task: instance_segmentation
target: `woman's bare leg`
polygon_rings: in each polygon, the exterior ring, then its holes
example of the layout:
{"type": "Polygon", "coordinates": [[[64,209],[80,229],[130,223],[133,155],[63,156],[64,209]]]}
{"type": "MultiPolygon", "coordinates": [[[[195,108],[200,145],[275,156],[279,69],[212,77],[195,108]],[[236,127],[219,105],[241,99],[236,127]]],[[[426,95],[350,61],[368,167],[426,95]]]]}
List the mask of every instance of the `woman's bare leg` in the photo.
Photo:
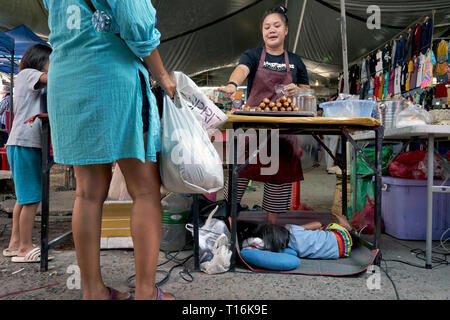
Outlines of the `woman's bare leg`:
{"type": "Polygon", "coordinates": [[[23,205],[22,209],[20,213],[19,223],[20,243],[18,250],[18,256],[23,257],[34,248],[32,241],[32,234],[36,212],[39,204],[39,203],[27,204],[23,205]]]}
{"type": "MultiPolygon", "coordinates": [[[[133,240],[135,258],[136,280],[135,300],[152,300],[156,299],[157,292],[155,286],[156,271],[159,253],[162,222],[160,196],[160,189],[161,185],[159,173],[158,164],[147,161],[145,164],[137,159],[120,159],[118,163],[124,175],[129,193],[133,200],[133,205],[131,219],[131,232],[133,240]]],[[[163,299],[174,299],[170,294],[163,293],[163,299]]]]}
{"type": "MultiPolygon", "coordinates": [[[[73,211],[72,222],[73,235],[78,263],[81,273],[81,278],[83,289],[83,299],[87,300],[92,299],[97,300],[108,299],[110,293],[104,284],[102,279],[100,267],[100,249],[101,219],[103,204],[107,196],[111,179],[111,164],[99,165],[74,166],[75,173],[77,178],[76,198],[73,211]]],[[[129,294],[119,293],[117,299],[123,299],[129,297],[129,294]]]]}
{"type": "Polygon", "coordinates": [[[12,223],[12,228],[10,240],[8,248],[8,251],[12,252],[18,250],[20,245],[20,216],[23,205],[19,205],[16,201],[16,203],[13,210],[12,223]]]}

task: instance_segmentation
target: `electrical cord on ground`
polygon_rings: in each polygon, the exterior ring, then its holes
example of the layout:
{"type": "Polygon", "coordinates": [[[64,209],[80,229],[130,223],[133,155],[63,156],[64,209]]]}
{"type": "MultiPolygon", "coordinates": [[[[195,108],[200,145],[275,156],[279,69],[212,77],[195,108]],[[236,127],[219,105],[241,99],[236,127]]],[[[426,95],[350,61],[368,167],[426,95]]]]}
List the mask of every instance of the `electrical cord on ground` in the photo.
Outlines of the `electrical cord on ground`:
{"type": "MultiPolygon", "coordinates": [[[[187,282],[193,282],[195,278],[191,275],[192,270],[187,269],[186,264],[194,255],[192,254],[187,257],[182,259],[178,259],[177,256],[180,252],[185,250],[185,248],[193,241],[187,243],[183,248],[177,251],[169,252],[165,252],[166,261],[163,262],[157,265],[158,268],[170,262],[174,262],[177,263],[168,270],[169,271],[157,269],[156,273],[160,273],[165,274],[164,278],[156,283],[157,286],[161,286],[165,284],[170,278],[171,273],[174,269],[180,267],[184,267],[179,273],[180,277],[187,282]]],[[[134,292],[135,286],[132,282],[135,278],[137,274],[134,274],[127,279],[127,284],[130,289],[134,292]]]]}
{"type": "Polygon", "coordinates": [[[390,276],[388,272],[388,266],[386,260],[385,261],[382,257],[382,253],[380,251],[379,255],[380,254],[381,261],[384,261],[385,265],[385,268],[381,267],[381,265],[379,266],[381,270],[385,273],[387,277],[390,281],[394,289],[394,290],[397,300],[400,300],[400,297],[395,283],[391,277],[390,276]]]}

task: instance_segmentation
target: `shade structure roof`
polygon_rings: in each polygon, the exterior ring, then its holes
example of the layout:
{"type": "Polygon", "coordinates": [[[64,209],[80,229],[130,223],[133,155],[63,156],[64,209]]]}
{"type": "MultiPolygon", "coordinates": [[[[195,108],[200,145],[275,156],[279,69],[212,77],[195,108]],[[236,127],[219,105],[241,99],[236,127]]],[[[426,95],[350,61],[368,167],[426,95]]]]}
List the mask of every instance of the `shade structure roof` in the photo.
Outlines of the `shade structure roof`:
{"type": "MultiPolygon", "coordinates": [[[[282,4],[288,7],[289,33],[286,42],[287,49],[296,53],[302,57],[309,71],[311,81],[336,78],[342,67],[342,47],[340,21],[340,0],[170,0],[151,0],[157,10],[158,28],[162,34],[160,52],[168,71],[178,70],[202,80],[207,73],[211,85],[224,83],[241,55],[246,49],[262,46],[260,19],[265,10],[282,4]],[[297,39],[297,32],[304,7],[304,13],[300,31],[297,39]]],[[[405,31],[408,27],[421,22],[425,16],[434,17],[434,37],[450,37],[450,2],[446,0],[346,0],[348,52],[348,62],[355,62],[405,31]],[[372,5],[379,7],[380,19],[380,28],[371,30],[367,26],[367,20],[373,14],[367,10],[372,5]]],[[[25,23],[35,32],[44,37],[48,35],[47,14],[41,0],[0,0],[0,28],[9,29],[25,23]]],[[[121,0],[125,1],[141,1],[139,0],[121,0]]]]}

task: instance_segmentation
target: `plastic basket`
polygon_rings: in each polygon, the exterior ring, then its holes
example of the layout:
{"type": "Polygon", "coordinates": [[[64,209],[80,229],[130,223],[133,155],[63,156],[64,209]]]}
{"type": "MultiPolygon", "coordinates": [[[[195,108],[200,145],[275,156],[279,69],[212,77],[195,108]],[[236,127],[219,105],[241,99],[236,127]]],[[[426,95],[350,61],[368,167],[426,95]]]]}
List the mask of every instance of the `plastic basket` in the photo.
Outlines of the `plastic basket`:
{"type": "Polygon", "coordinates": [[[335,101],[332,101],[320,104],[320,106],[324,111],[324,117],[339,117],[343,116],[348,117],[371,117],[374,109],[377,104],[377,101],[365,100],[339,100],[335,101]]]}

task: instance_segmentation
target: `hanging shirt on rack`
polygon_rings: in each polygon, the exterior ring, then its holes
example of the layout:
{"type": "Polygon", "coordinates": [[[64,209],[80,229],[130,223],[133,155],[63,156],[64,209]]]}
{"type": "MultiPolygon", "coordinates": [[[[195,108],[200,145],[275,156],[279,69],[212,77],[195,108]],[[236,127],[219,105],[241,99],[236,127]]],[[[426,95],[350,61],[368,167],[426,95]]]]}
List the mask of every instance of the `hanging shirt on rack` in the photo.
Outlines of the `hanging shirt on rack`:
{"type": "Polygon", "coordinates": [[[406,83],[405,88],[406,91],[410,91],[412,89],[411,86],[411,82],[412,74],[414,70],[414,64],[413,60],[410,60],[408,64],[408,71],[406,83]]]}
{"type": "Polygon", "coordinates": [[[408,64],[406,63],[404,63],[401,68],[401,81],[400,85],[401,87],[401,91],[402,93],[406,91],[406,83],[408,71],[408,64]]]}
{"type": "Polygon", "coordinates": [[[419,57],[414,57],[413,62],[414,63],[413,70],[410,81],[410,90],[417,88],[417,77],[419,66],[419,57]]]}
{"type": "Polygon", "coordinates": [[[375,76],[374,79],[374,89],[373,93],[374,97],[378,97],[378,93],[380,86],[380,78],[379,76],[375,76]]]}
{"type": "Polygon", "coordinates": [[[419,51],[424,54],[426,54],[427,50],[430,48],[432,39],[433,27],[433,19],[430,17],[427,21],[422,24],[421,35],[419,47],[420,45],[420,47],[419,51]]]}
{"type": "Polygon", "coordinates": [[[414,36],[414,54],[418,54],[419,53],[420,45],[421,31],[422,27],[421,24],[418,24],[415,29],[414,36]]]}
{"type": "Polygon", "coordinates": [[[405,45],[404,54],[404,61],[408,62],[409,61],[412,59],[414,43],[414,29],[410,29],[412,30],[408,33],[407,38],[405,45]]]}
{"type": "Polygon", "coordinates": [[[381,50],[378,50],[376,54],[376,68],[375,66],[376,75],[379,76],[382,74],[383,70],[383,54],[381,50]]]}
{"type": "Polygon", "coordinates": [[[425,54],[424,56],[421,52],[418,58],[419,59],[418,64],[417,79],[416,84],[416,88],[421,88],[422,82],[423,69],[425,61],[425,54]]]}
{"type": "Polygon", "coordinates": [[[390,72],[386,72],[384,75],[384,79],[383,92],[382,99],[385,99],[387,95],[389,90],[390,78],[390,72]]]}
{"type": "Polygon", "coordinates": [[[401,73],[402,69],[401,66],[397,66],[395,69],[395,73],[394,88],[394,95],[402,94],[401,93],[401,73]]]}
{"type": "Polygon", "coordinates": [[[396,52],[397,45],[397,41],[395,40],[393,40],[391,56],[391,68],[389,69],[395,69],[396,67],[395,63],[394,65],[396,52]]]}
{"type": "Polygon", "coordinates": [[[394,96],[395,92],[395,77],[396,73],[394,68],[390,70],[389,76],[388,89],[388,93],[390,96],[394,96]]]}
{"type": "Polygon", "coordinates": [[[422,78],[421,87],[422,89],[427,88],[432,86],[433,82],[433,66],[436,65],[436,61],[433,50],[429,50],[426,54],[425,59],[424,66],[423,64],[422,78]]]}
{"type": "Polygon", "coordinates": [[[396,52],[394,62],[394,66],[401,65],[403,64],[404,58],[404,53],[405,43],[406,41],[404,37],[400,37],[402,38],[396,41],[396,52]]]}
{"type": "Polygon", "coordinates": [[[383,99],[383,92],[385,80],[384,74],[382,72],[380,76],[379,75],[380,82],[378,92],[376,93],[379,100],[383,99]]]}
{"type": "Polygon", "coordinates": [[[390,70],[392,62],[391,51],[392,53],[392,45],[389,43],[385,45],[385,46],[382,50],[383,66],[383,70],[384,72],[388,72],[390,70]]]}
{"type": "Polygon", "coordinates": [[[367,81],[368,79],[367,63],[367,59],[364,58],[362,61],[361,68],[361,76],[360,74],[361,83],[363,83],[367,81]]]}
{"type": "Polygon", "coordinates": [[[442,40],[439,44],[437,49],[436,52],[436,59],[437,63],[436,70],[436,74],[438,83],[447,82],[448,80],[447,72],[447,68],[448,62],[447,64],[448,56],[448,50],[449,50],[447,41],[442,40]]]}

